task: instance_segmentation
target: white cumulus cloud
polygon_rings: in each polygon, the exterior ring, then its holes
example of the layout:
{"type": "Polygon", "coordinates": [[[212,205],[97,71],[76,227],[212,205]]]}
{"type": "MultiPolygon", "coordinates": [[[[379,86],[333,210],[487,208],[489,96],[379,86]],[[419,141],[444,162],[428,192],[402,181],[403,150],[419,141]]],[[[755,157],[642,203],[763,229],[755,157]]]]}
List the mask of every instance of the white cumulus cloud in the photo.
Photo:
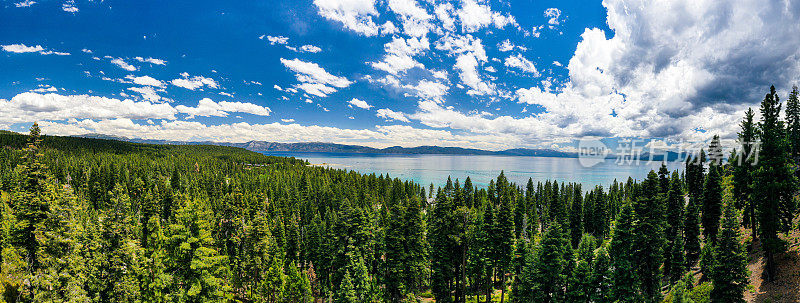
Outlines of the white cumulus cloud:
{"type": "Polygon", "coordinates": [[[281,63],[295,73],[296,78],[302,83],[294,87],[301,89],[312,95],[321,97],[325,97],[329,94],[337,91],[337,88],[345,88],[353,83],[346,78],[333,75],[329,73],[317,64],[312,62],[306,62],[299,59],[293,59],[291,60],[280,58],[281,63]]]}
{"type": "Polygon", "coordinates": [[[401,112],[397,112],[387,108],[383,108],[385,109],[378,109],[376,115],[378,117],[383,118],[387,120],[395,120],[405,122],[410,122],[406,115],[401,112]]]}
{"type": "Polygon", "coordinates": [[[211,78],[200,76],[191,76],[187,73],[183,72],[185,73],[181,73],[182,78],[174,79],[170,81],[172,85],[180,87],[191,90],[194,90],[205,87],[216,89],[220,87],[217,81],[211,78]]]}
{"type": "Polygon", "coordinates": [[[364,109],[369,109],[373,106],[370,105],[365,101],[355,98],[351,99],[353,100],[348,101],[348,102],[351,107],[354,106],[364,109]]]}

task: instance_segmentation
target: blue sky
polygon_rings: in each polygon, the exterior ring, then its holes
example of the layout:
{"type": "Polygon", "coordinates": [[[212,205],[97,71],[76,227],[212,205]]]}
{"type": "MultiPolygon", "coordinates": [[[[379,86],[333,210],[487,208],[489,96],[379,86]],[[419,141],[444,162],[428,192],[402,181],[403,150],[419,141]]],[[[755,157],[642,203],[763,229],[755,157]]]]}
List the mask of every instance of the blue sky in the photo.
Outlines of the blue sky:
{"type": "Polygon", "coordinates": [[[266,140],[284,142],[319,141],[377,146],[441,145],[499,149],[518,147],[569,148],[577,138],[655,137],[670,144],[708,139],[714,133],[732,141],[744,109],[755,105],[771,83],[784,93],[799,79],[800,5],[787,1],[664,1],[655,6],[627,0],[585,1],[370,0],[259,1],[243,3],[226,1],[56,1],[17,0],[0,2],[0,87],[0,128],[22,131],[38,120],[47,134],[69,135],[99,133],[153,139],[230,141],[266,140]]]}

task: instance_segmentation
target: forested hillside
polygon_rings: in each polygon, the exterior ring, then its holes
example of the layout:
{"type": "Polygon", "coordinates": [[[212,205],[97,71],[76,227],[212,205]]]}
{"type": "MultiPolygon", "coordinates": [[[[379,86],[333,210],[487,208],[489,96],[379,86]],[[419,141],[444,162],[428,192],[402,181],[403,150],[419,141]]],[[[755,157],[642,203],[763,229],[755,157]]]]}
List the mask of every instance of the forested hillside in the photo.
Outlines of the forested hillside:
{"type": "Polygon", "coordinates": [[[108,140],[43,136],[35,123],[28,135],[0,133],[0,170],[0,291],[5,302],[415,302],[419,300],[446,302],[743,302],[748,283],[747,249],[762,249],[766,259],[765,280],[775,279],[779,268],[775,256],[789,249],[784,234],[792,230],[796,211],[795,161],[800,155],[800,109],[795,88],[787,103],[784,122],[780,102],[774,87],[761,104],[759,122],[751,109],[741,123],[741,142],[760,141],[758,157],[741,157],[735,152],[724,162],[718,136],[702,154],[687,161],[683,173],[660,170],[639,181],[631,179],[596,188],[540,180],[511,184],[502,173],[485,188],[473,187],[471,180],[448,180],[446,186],[436,189],[397,179],[311,166],[294,159],[267,156],[232,147],[147,145],[108,140]]]}

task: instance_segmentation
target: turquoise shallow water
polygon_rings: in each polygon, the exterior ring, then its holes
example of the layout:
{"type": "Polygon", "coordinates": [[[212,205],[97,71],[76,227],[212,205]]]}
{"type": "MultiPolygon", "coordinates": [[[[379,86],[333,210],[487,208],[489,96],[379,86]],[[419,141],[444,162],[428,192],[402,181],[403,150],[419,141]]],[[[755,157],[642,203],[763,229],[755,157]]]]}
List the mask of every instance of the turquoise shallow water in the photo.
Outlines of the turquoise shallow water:
{"type": "MultiPolygon", "coordinates": [[[[524,185],[530,177],[535,181],[556,180],[560,182],[579,182],[586,189],[599,185],[608,186],[615,179],[624,182],[630,176],[638,180],[644,179],[649,171],[658,169],[662,163],[648,163],[644,160],[638,165],[618,165],[613,158],[591,167],[583,167],[576,158],[466,155],[406,155],[384,154],[332,153],[266,152],[262,153],[269,155],[293,157],[308,160],[311,164],[322,165],[334,168],[352,170],[365,173],[387,174],[405,180],[411,180],[426,185],[432,183],[437,186],[444,185],[448,176],[463,181],[468,175],[476,186],[486,186],[490,179],[496,178],[502,170],[510,181],[524,185]]],[[[666,166],[671,170],[682,169],[683,163],[669,162],[666,166]]]]}

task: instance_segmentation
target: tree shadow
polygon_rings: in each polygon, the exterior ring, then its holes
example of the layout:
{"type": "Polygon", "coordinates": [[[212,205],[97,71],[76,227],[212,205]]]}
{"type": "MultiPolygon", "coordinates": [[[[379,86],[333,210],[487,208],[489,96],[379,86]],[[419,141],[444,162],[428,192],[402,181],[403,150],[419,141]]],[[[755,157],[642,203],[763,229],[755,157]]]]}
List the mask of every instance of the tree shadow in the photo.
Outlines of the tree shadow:
{"type": "Polygon", "coordinates": [[[776,256],[776,262],[778,266],[777,278],[770,282],[765,281],[763,274],[764,274],[765,259],[763,257],[763,253],[759,253],[751,255],[752,258],[748,267],[751,271],[750,280],[750,284],[754,286],[754,289],[748,290],[746,296],[749,302],[771,302],[775,303],[784,302],[789,302],[793,303],[800,302],[800,252],[794,249],[776,256]]]}

